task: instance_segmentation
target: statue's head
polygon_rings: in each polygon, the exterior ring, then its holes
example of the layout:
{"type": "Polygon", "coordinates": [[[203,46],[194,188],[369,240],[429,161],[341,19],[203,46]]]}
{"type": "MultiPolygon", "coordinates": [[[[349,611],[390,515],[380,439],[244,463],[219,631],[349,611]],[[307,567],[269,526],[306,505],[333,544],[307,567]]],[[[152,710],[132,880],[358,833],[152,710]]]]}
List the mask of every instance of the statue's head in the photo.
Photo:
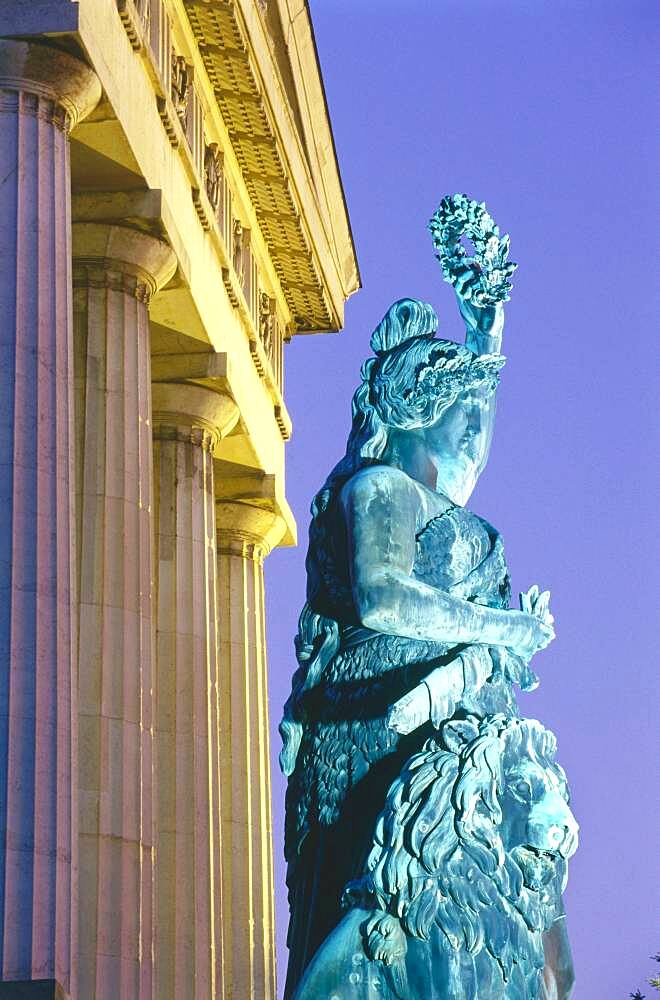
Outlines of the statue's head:
{"type": "Polygon", "coordinates": [[[461,504],[467,500],[486,462],[490,445],[491,427],[484,417],[488,399],[495,389],[504,359],[498,355],[478,356],[461,344],[436,338],[437,318],[431,305],[410,299],[403,299],[392,305],[371,336],[371,346],[376,356],[363,364],[360,384],[353,398],[353,426],[347,449],[357,451],[362,460],[370,459],[404,466],[414,453],[419,464],[420,456],[437,472],[437,487],[461,504]]]}

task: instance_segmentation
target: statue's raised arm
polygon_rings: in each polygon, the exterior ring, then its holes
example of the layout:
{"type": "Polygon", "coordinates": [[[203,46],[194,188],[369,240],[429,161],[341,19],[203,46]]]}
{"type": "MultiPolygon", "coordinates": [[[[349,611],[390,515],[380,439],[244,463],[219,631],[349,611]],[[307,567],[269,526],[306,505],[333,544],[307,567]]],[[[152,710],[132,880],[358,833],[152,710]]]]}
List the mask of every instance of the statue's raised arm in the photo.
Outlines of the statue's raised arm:
{"type": "Polygon", "coordinates": [[[465,345],[437,338],[437,316],[430,305],[411,298],[394,302],[374,331],[352,404],[352,425],[344,455],[313,500],[307,560],[308,588],[296,642],[298,665],[282,723],[282,767],[288,776],[286,846],[291,913],[286,1000],[317,1000],[321,997],[399,1000],[448,1000],[460,994],[466,1000],[544,1000],[543,982],[554,983],[556,1000],[568,1000],[571,975],[561,896],[567,860],[577,845],[577,826],[568,807],[565,778],[554,761],[554,738],[539,724],[521,720],[514,688],[536,685],[528,661],[555,638],[547,594],[532,586],[512,610],[508,572],[499,532],[465,506],[488,459],[500,371],[503,310],[514,265],[507,261],[508,245],[481,204],[458,195],[444,199],[430,226],[446,279],[453,284],[466,325],[465,345]],[[471,240],[473,255],[460,241],[471,240]]]}
{"type": "Polygon", "coordinates": [[[462,194],[444,197],[429,222],[429,228],[444,279],[453,286],[457,296],[461,313],[466,325],[466,345],[476,354],[498,354],[501,350],[504,315],[503,303],[509,299],[511,288],[510,278],[518,265],[508,260],[510,239],[508,235],[501,236],[498,227],[487,211],[484,203],[479,203],[462,194]],[[466,246],[464,240],[472,244],[472,253],[466,246]]]}

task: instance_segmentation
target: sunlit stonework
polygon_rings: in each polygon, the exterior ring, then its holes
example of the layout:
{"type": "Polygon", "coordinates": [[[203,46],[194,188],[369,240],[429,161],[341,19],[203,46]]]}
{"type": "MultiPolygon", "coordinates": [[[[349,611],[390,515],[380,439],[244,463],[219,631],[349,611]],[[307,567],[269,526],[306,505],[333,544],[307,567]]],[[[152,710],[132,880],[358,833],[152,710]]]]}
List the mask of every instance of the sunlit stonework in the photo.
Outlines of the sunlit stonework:
{"type": "Polygon", "coordinates": [[[0,453],[3,516],[0,525],[0,828],[0,995],[75,1000],[275,1000],[276,990],[263,560],[274,546],[295,542],[295,524],[284,493],[284,448],[292,427],[283,396],[283,346],[295,334],[341,329],[345,299],[360,285],[306,6],[292,19],[287,0],[21,0],[0,4],[0,218],[1,222],[0,453]]]}

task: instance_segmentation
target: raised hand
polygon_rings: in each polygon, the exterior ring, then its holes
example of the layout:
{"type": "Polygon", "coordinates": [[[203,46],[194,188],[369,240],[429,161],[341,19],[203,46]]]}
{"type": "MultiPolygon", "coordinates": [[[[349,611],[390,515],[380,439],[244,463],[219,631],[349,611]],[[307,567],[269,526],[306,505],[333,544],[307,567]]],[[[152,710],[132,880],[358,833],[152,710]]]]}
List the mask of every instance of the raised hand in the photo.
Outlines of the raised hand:
{"type": "Polygon", "coordinates": [[[481,289],[481,269],[477,263],[466,263],[459,271],[454,285],[460,312],[468,330],[482,335],[495,336],[501,335],[504,322],[504,310],[502,301],[494,304],[479,305],[473,296],[481,289]]]}

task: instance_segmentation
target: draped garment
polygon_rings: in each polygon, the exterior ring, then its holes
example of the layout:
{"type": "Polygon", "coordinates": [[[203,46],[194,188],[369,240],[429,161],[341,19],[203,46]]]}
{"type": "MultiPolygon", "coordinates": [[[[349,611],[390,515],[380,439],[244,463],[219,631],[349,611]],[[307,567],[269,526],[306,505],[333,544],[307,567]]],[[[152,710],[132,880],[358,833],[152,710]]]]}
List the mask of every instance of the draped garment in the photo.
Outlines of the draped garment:
{"type": "MultiPolygon", "coordinates": [[[[389,788],[407,759],[422,747],[431,732],[430,723],[403,737],[386,726],[388,707],[418,684],[433,669],[456,658],[465,645],[419,640],[379,633],[340,620],[338,631],[338,648],[311,687],[294,694],[294,714],[303,726],[295,767],[287,788],[285,851],[288,864],[287,881],[291,914],[288,939],[290,953],[285,998],[292,997],[305,969],[321,944],[342,918],[341,897],[346,884],[361,873],[372,842],[373,829],[389,788]]],[[[509,578],[500,535],[485,521],[463,508],[453,505],[427,522],[417,534],[412,577],[456,597],[494,608],[508,608],[510,596],[509,578]]],[[[481,714],[500,712],[518,714],[510,678],[496,667],[490,680],[476,693],[467,691],[459,707],[481,714]]],[[[350,605],[345,582],[334,571],[332,559],[324,562],[325,587],[338,604],[350,605]]]]}

